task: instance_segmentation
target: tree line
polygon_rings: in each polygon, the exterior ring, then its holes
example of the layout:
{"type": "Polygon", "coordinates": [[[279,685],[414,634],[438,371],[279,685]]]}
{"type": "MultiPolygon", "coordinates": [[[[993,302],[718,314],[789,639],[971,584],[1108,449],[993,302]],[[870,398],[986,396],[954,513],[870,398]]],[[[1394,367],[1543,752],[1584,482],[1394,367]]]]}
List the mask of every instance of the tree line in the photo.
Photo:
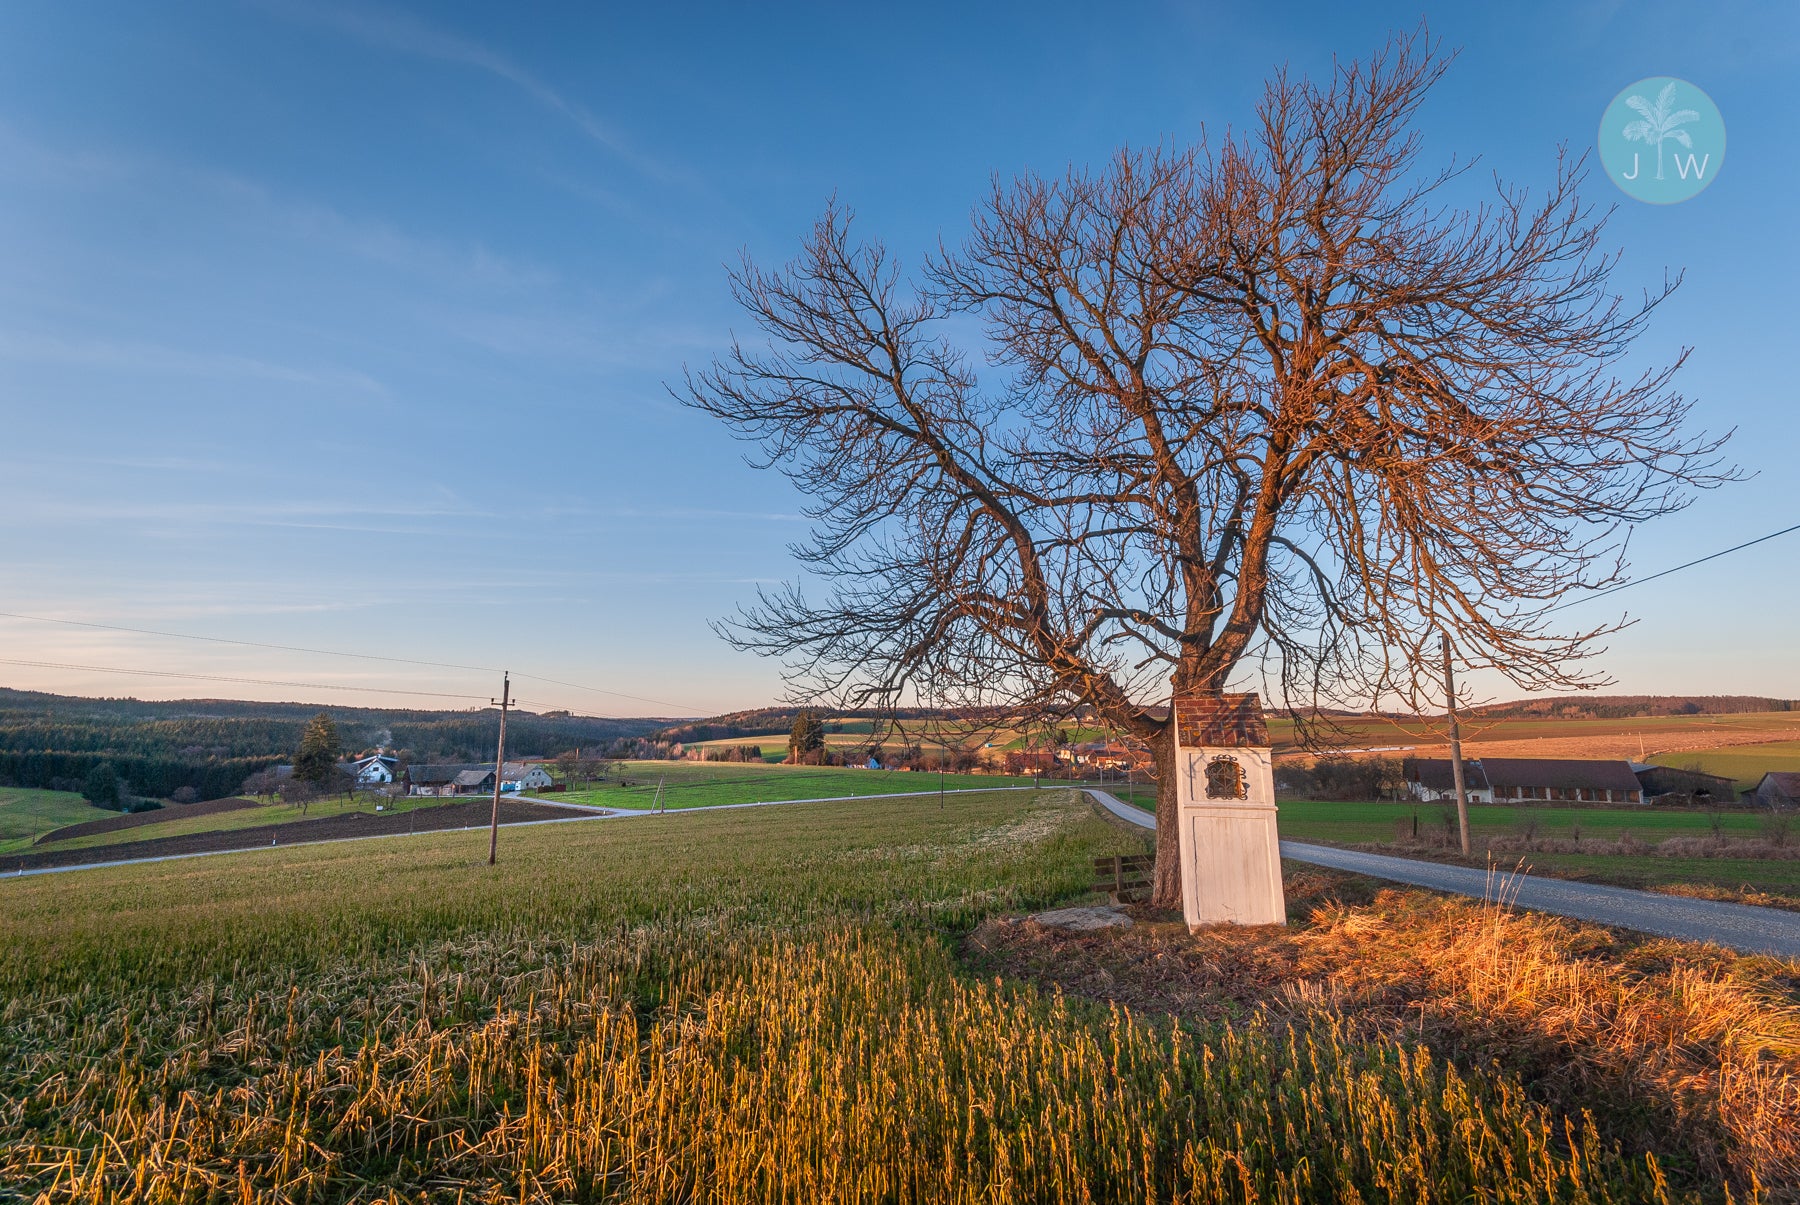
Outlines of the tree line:
{"type": "MultiPolygon", "coordinates": [[[[202,800],[235,794],[249,776],[295,758],[305,726],[319,713],[318,706],[226,700],[145,701],[132,699],[91,699],[0,689],[0,785],[80,791],[97,768],[107,765],[133,796],[169,799],[186,790],[202,800]]],[[[411,761],[480,761],[493,759],[499,718],[493,713],[350,708],[331,708],[344,754],[385,746],[411,761]]],[[[654,730],[664,721],[558,717],[516,713],[508,720],[508,746],[529,753],[578,746],[603,750],[654,730]]]]}

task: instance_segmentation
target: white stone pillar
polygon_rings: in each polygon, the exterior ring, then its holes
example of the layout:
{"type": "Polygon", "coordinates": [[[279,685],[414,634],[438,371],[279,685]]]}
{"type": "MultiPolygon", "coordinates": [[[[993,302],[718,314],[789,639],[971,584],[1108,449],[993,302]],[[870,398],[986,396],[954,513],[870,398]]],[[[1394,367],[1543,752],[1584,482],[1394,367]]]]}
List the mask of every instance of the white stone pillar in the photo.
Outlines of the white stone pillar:
{"type": "Polygon", "coordinates": [[[1215,923],[1286,924],[1279,851],[1271,747],[1257,695],[1187,696],[1175,698],[1178,814],[1184,914],[1189,927],[1215,923]]]}

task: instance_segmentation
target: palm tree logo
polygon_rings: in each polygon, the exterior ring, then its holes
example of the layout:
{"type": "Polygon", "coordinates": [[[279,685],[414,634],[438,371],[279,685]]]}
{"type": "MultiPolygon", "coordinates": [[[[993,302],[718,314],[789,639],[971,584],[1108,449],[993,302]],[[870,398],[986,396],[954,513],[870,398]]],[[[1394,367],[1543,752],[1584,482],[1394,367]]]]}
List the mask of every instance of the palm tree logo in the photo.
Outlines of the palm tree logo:
{"type": "Polygon", "coordinates": [[[1641,141],[1655,146],[1657,154],[1655,180],[1664,180],[1663,141],[1672,140],[1691,150],[1693,144],[1689,132],[1678,127],[1699,119],[1701,114],[1691,109],[1672,109],[1677,84],[1671,81],[1662,88],[1653,104],[1640,95],[1632,95],[1624,102],[1640,115],[1640,119],[1628,123],[1623,129],[1623,136],[1630,141],[1641,141]]]}

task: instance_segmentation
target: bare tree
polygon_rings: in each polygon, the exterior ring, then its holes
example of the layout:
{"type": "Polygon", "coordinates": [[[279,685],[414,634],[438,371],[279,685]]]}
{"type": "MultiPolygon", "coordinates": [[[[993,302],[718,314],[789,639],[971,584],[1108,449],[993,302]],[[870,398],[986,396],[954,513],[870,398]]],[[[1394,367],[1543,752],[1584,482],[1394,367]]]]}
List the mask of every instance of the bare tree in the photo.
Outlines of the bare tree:
{"type": "MultiPolygon", "coordinates": [[[[787,268],[767,272],[745,258],[732,291],[767,338],[686,376],[682,400],[726,422],[810,496],[814,532],[798,556],[830,589],[820,602],[795,585],[767,592],[722,630],[739,646],[787,659],[793,692],[868,707],[928,698],[1054,715],[1084,708],[1151,746],[1164,815],[1174,806],[1171,693],[1215,693],[1247,677],[1305,721],[1323,704],[1430,700],[1437,632],[1449,632],[1462,662],[1530,689],[1595,684],[1581,661],[1608,625],[1562,630],[1545,615],[1551,600],[1620,580],[1631,526],[1685,505],[1693,489],[1721,482],[1718,439],[1686,431],[1690,404],[1670,386],[1681,360],[1632,376],[1621,362],[1674,280],[1631,305],[1607,291],[1614,260],[1598,249],[1605,218],[1579,200],[1583,166],[1559,154],[1552,184],[1538,197],[1498,182],[1486,204],[1458,209],[1447,197],[1464,168],[1419,174],[1411,118],[1448,63],[1420,34],[1337,71],[1326,86],[1274,76],[1247,132],[1208,148],[1120,151],[1104,170],[994,184],[960,249],[943,249],[911,283],[880,244],[852,241],[849,215],[833,203],[787,268]],[[966,314],[982,321],[991,383],[949,336],[966,314]]],[[[1177,828],[1159,826],[1155,902],[1179,903],[1177,828]]]]}

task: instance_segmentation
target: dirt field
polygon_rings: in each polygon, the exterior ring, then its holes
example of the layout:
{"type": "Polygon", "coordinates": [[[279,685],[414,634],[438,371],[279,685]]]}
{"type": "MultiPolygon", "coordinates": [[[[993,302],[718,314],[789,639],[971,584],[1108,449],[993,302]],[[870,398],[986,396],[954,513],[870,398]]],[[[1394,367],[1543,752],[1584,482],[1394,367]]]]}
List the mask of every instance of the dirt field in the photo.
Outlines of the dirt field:
{"type": "MultiPolygon", "coordinates": [[[[0,872],[195,853],[250,849],[347,838],[488,826],[492,805],[490,799],[477,799],[408,813],[384,814],[349,813],[306,821],[158,838],[76,849],[7,855],[0,863],[0,872]]],[[[508,799],[500,804],[501,824],[567,819],[577,814],[570,810],[508,799]]]]}

